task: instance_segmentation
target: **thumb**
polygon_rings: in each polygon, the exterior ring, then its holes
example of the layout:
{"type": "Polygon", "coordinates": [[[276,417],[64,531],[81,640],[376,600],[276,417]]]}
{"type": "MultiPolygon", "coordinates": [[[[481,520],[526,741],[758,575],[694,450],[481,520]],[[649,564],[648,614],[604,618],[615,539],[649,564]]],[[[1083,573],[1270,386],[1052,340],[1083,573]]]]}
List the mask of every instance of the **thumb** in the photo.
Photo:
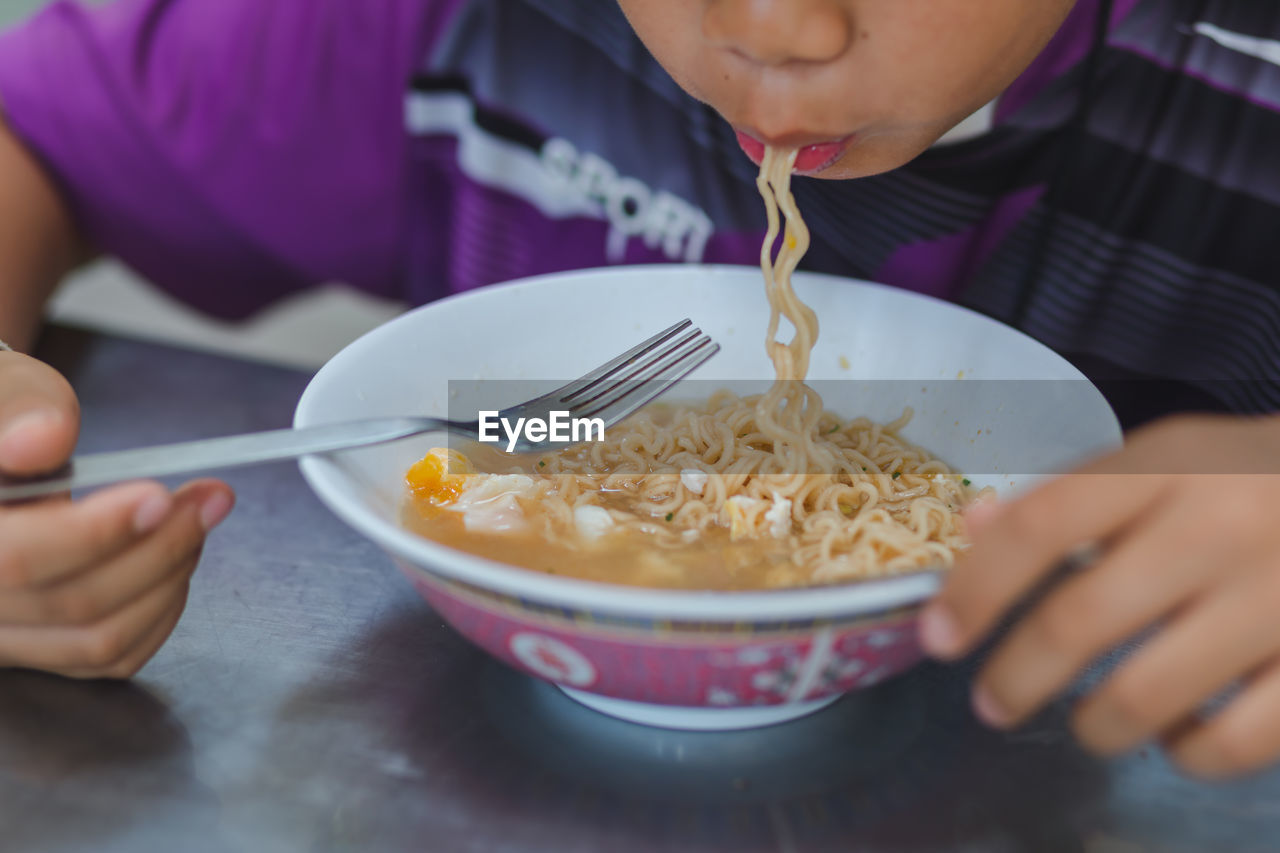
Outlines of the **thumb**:
{"type": "Polygon", "coordinates": [[[58,469],[68,460],[77,441],[79,425],[79,406],[75,395],[67,381],[55,370],[42,362],[17,352],[3,351],[0,355],[0,473],[15,475],[30,475],[58,469]]]}

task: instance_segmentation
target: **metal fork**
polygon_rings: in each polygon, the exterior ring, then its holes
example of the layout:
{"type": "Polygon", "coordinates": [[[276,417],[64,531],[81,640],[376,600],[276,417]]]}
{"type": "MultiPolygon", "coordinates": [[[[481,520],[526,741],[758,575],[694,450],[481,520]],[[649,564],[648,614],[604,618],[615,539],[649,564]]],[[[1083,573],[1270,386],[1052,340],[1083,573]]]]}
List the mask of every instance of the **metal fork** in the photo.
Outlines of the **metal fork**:
{"type": "MultiPolygon", "coordinates": [[[[164,476],[243,466],[388,442],[424,433],[444,431],[476,440],[479,433],[479,421],[461,422],[429,417],[387,417],[325,425],[258,432],[126,450],[76,456],[65,468],[50,475],[27,479],[0,477],[0,504],[132,479],[164,476]]],[[[569,418],[600,418],[608,428],[657,397],[714,355],[720,347],[686,319],[603,364],[578,379],[537,398],[501,410],[497,415],[513,423],[519,418],[548,418],[551,412],[566,412],[569,418]]],[[[531,441],[523,431],[512,448],[514,452],[528,452],[562,444],[531,441]]]]}

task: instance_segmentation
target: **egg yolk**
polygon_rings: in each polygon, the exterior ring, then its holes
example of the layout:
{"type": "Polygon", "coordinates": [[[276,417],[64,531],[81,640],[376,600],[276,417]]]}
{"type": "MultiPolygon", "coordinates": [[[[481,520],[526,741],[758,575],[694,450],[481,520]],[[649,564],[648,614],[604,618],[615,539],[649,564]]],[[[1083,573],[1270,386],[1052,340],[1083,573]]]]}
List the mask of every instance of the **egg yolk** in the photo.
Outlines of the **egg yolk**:
{"type": "Polygon", "coordinates": [[[462,453],[445,448],[438,447],[432,449],[420,460],[411,467],[406,475],[406,482],[414,497],[434,505],[443,505],[455,502],[465,488],[467,475],[475,473],[474,467],[462,453]]]}

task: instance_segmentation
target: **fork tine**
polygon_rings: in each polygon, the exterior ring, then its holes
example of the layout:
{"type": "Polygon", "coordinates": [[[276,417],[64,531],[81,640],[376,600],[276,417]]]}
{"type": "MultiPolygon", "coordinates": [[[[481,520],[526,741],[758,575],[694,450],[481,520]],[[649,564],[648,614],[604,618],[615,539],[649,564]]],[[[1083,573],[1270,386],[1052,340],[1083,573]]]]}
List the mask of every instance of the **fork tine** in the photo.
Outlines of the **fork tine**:
{"type": "Polygon", "coordinates": [[[549,397],[558,396],[562,401],[578,393],[617,370],[626,366],[650,350],[662,344],[680,332],[692,325],[692,321],[688,317],[590,371],[576,380],[565,385],[545,396],[549,397]]]}
{"type": "Polygon", "coordinates": [[[645,375],[627,382],[624,387],[614,386],[615,393],[602,394],[573,412],[575,417],[602,417],[607,427],[612,425],[654,399],[705,362],[720,350],[720,346],[704,335],[687,348],[662,363],[653,365],[645,375]]]}
{"type": "Polygon", "coordinates": [[[699,342],[697,347],[683,354],[676,360],[664,366],[648,378],[631,383],[629,387],[605,400],[600,400],[591,407],[591,412],[578,417],[600,417],[609,426],[617,423],[663,393],[698,367],[719,351],[720,346],[708,340],[699,342]]]}
{"type": "Polygon", "coordinates": [[[659,345],[631,362],[596,380],[589,385],[560,399],[560,403],[575,407],[587,405],[593,400],[610,393],[617,387],[644,377],[651,372],[654,366],[661,364],[705,335],[701,330],[695,327],[686,331],[659,345]]]}

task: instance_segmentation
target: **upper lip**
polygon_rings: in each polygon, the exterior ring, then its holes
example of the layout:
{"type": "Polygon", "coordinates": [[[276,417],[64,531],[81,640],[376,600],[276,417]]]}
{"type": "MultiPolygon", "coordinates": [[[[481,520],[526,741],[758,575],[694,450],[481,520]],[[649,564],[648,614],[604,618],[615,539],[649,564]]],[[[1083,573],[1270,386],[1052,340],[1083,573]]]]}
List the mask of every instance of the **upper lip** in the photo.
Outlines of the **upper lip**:
{"type": "Polygon", "coordinates": [[[779,148],[794,148],[798,149],[814,145],[841,143],[847,139],[853,134],[833,135],[822,135],[801,131],[790,132],[769,136],[750,128],[738,127],[737,129],[745,135],[763,144],[779,148]]]}

